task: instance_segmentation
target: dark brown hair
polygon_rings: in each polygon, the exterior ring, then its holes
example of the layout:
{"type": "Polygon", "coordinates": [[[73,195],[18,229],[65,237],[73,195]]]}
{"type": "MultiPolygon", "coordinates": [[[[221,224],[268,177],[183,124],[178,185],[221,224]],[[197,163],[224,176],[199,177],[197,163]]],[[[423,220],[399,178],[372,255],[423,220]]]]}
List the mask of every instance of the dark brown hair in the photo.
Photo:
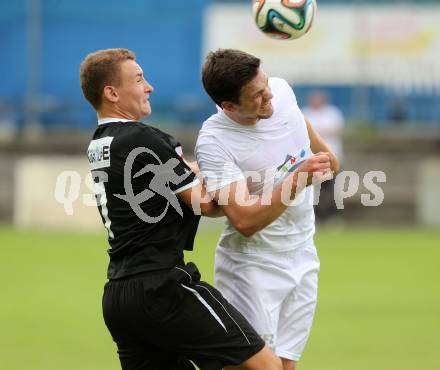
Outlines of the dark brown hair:
{"type": "Polygon", "coordinates": [[[119,86],[121,82],[120,69],[120,64],[127,60],[135,60],[136,56],[133,52],[127,49],[120,48],[99,50],[88,55],[80,65],[80,83],[85,98],[96,110],[99,109],[102,103],[102,95],[104,87],[110,85],[115,86],[119,86]]]}
{"type": "Polygon", "coordinates": [[[203,85],[207,93],[218,106],[223,102],[228,101],[239,104],[241,90],[246,84],[256,77],[261,63],[260,59],[245,52],[233,49],[218,49],[217,51],[208,53],[202,71],[202,79],[203,85]]]}

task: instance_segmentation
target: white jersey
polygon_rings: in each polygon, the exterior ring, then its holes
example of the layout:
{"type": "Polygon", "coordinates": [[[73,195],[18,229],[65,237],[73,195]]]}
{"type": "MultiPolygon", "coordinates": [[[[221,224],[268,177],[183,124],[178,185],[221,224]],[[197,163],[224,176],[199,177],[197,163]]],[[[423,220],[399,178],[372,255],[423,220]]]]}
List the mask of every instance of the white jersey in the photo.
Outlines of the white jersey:
{"type": "MultiPolygon", "coordinates": [[[[273,96],[272,102],[274,114],[269,118],[259,120],[255,125],[249,126],[241,125],[231,120],[221,109],[205,121],[199,134],[196,146],[196,157],[209,192],[216,191],[234,182],[247,178],[248,189],[251,194],[261,194],[265,185],[281,181],[304,159],[311,155],[309,136],[304,118],[297,104],[295,95],[286,81],[279,78],[270,78],[269,83],[273,96]],[[251,172],[252,178],[247,177],[251,172]]],[[[219,246],[245,253],[262,253],[288,251],[301,246],[312,244],[315,229],[313,203],[313,187],[307,187],[279,218],[262,230],[249,237],[242,236],[228,220],[219,241],[219,246]]]]}

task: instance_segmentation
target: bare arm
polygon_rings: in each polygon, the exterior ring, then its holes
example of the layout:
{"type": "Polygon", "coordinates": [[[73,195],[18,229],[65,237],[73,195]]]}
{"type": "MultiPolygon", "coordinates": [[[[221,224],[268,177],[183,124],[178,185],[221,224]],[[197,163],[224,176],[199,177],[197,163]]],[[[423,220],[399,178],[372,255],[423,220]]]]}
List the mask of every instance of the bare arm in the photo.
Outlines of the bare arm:
{"type": "Polygon", "coordinates": [[[331,171],[334,173],[338,172],[340,168],[339,162],[336,156],[332,150],[317,132],[316,132],[311,123],[306,117],[305,119],[307,126],[308,134],[310,139],[311,145],[311,149],[313,153],[325,152],[329,155],[331,163],[331,171]]]}
{"type": "Polygon", "coordinates": [[[286,209],[289,203],[283,197],[283,186],[288,192],[289,200],[294,199],[299,192],[307,185],[311,184],[313,174],[330,172],[330,157],[325,153],[319,153],[304,161],[302,165],[280,184],[275,187],[269,197],[269,202],[267,202],[264,196],[254,196],[249,194],[247,186],[244,180],[230,184],[228,187],[215,191],[214,198],[222,208],[224,213],[235,228],[239,232],[246,237],[250,236],[266,227],[281,215],[286,209]],[[299,177],[299,173],[307,173],[307,184],[301,184],[299,177]]]}

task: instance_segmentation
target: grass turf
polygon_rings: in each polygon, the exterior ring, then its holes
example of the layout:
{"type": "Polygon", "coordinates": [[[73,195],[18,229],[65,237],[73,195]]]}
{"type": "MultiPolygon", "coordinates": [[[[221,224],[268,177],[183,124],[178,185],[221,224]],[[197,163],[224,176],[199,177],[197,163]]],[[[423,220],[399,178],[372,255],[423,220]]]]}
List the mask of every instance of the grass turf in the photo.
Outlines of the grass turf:
{"type": "MultiPolygon", "coordinates": [[[[316,240],[321,260],[319,301],[312,333],[299,367],[303,370],[364,370],[373,368],[387,370],[440,369],[440,271],[438,267],[440,259],[440,233],[432,230],[410,229],[356,229],[339,232],[328,230],[318,231],[316,240]]],[[[119,368],[115,347],[104,325],[101,314],[101,296],[107,261],[105,236],[63,232],[17,231],[3,226],[0,230],[1,257],[0,262],[1,294],[0,303],[0,369],[5,370],[102,370],[115,370],[119,368]]],[[[197,238],[195,251],[187,254],[187,259],[197,262],[205,280],[213,282],[213,253],[219,230],[200,230],[197,238]]]]}

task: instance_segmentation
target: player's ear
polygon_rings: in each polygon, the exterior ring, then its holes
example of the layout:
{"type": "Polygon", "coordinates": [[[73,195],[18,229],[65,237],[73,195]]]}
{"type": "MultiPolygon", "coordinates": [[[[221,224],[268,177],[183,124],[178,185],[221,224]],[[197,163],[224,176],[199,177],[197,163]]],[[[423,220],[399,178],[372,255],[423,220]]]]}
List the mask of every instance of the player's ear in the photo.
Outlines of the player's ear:
{"type": "Polygon", "coordinates": [[[234,112],[235,110],[235,104],[231,102],[230,102],[225,101],[221,103],[221,107],[222,109],[227,111],[234,112]]]}
{"type": "Polygon", "coordinates": [[[116,90],[113,86],[105,86],[103,92],[103,94],[104,98],[113,103],[115,103],[119,100],[119,96],[116,90]]]}

